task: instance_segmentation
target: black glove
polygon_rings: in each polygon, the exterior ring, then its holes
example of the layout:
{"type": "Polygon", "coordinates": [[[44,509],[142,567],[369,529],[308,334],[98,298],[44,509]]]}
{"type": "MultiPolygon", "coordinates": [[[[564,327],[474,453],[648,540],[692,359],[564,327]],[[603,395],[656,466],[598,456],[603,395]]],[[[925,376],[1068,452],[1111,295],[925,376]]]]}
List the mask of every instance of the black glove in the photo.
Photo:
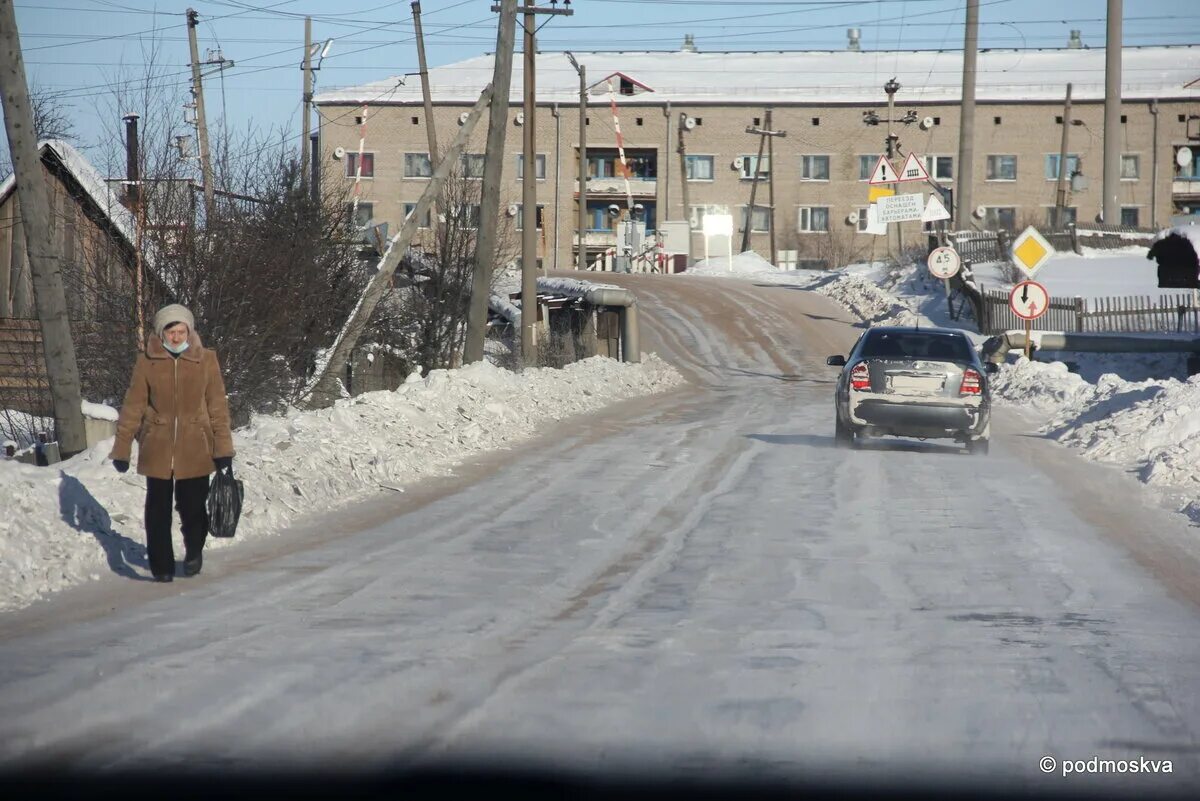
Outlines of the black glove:
{"type": "Polygon", "coordinates": [[[113,460],[112,463],[117,472],[123,474],[128,471],[130,464],[128,460],[113,460]]]}
{"type": "Polygon", "coordinates": [[[232,471],[233,456],[227,456],[225,457],[214,457],[213,462],[218,472],[226,468],[231,475],[232,471]]]}

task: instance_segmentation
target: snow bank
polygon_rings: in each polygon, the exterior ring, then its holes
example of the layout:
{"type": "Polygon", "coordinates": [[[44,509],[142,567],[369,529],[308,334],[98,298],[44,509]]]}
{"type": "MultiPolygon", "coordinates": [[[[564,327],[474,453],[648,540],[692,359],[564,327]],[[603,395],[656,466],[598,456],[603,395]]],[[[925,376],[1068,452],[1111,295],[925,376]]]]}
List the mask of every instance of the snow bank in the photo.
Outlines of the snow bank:
{"type": "Polygon", "coordinates": [[[709,275],[729,277],[731,273],[744,276],[753,275],[764,272],[778,273],[783,271],[753,251],[746,251],[731,257],[714,257],[698,261],[688,270],[686,274],[709,275]]]}
{"type": "MultiPolygon", "coordinates": [[[[240,541],[279,533],[304,513],[330,509],[384,488],[398,489],[421,478],[451,474],[453,466],[479,453],[505,448],[533,436],[549,422],[596,410],[618,400],[667,391],[684,383],[678,372],[651,353],[638,365],[597,357],[556,369],[533,369],[516,374],[482,362],[454,371],[436,370],[423,379],[416,375],[394,392],[374,392],[339,401],[329,409],[254,417],[248,426],[235,432],[236,471],[247,487],[243,515],[235,541],[209,540],[215,548],[229,547],[240,541]]],[[[142,522],[144,480],[132,472],[119,476],[105,459],[112,444],[109,439],[55,468],[38,468],[8,461],[0,465],[0,611],[19,608],[44,595],[113,571],[127,572],[129,563],[145,574],[142,522]]]]}
{"type": "Polygon", "coordinates": [[[110,406],[103,404],[90,402],[85,400],[81,404],[81,410],[84,417],[99,420],[117,422],[119,418],[119,414],[118,410],[110,406]]]}

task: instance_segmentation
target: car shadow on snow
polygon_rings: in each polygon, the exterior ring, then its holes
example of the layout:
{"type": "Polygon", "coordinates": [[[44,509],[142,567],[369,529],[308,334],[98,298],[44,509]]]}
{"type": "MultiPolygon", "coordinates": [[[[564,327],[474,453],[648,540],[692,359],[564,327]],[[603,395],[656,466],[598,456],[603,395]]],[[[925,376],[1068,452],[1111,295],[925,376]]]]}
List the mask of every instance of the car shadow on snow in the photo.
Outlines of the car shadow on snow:
{"type": "Polygon", "coordinates": [[[150,581],[150,577],[136,571],[135,567],[149,569],[144,546],[114,530],[111,517],[103,506],[78,479],[65,473],[60,473],[59,491],[60,513],[63,520],[75,530],[93,535],[105,553],[109,566],[113,573],[135,581],[150,581]]]}

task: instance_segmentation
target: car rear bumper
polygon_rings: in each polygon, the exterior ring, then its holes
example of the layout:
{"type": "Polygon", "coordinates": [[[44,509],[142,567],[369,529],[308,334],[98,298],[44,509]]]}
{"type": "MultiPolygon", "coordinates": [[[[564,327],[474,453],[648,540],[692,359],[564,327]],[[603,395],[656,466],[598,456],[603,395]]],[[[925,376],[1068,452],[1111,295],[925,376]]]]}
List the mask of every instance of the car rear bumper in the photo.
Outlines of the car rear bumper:
{"type": "Polygon", "coordinates": [[[980,403],[913,401],[902,401],[868,397],[859,399],[851,397],[849,418],[855,426],[872,429],[875,433],[923,437],[963,437],[981,435],[987,427],[989,414],[987,405],[980,403]]]}

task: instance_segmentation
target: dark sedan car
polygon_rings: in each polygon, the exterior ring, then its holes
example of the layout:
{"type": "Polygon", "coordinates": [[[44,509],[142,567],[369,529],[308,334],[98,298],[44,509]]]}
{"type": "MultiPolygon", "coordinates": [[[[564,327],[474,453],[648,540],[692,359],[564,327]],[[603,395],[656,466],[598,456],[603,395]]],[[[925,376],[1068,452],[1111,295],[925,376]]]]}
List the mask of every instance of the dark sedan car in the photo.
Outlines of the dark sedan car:
{"type": "Polygon", "coordinates": [[[987,453],[990,433],[990,392],[988,375],[999,369],[994,364],[985,365],[964,333],[950,328],[880,327],[865,331],[847,357],[833,355],[826,360],[829,365],[843,367],[835,390],[835,438],[839,445],[850,445],[865,437],[888,435],[921,438],[950,438],[962,443],[973,453],[987,453]]]}

